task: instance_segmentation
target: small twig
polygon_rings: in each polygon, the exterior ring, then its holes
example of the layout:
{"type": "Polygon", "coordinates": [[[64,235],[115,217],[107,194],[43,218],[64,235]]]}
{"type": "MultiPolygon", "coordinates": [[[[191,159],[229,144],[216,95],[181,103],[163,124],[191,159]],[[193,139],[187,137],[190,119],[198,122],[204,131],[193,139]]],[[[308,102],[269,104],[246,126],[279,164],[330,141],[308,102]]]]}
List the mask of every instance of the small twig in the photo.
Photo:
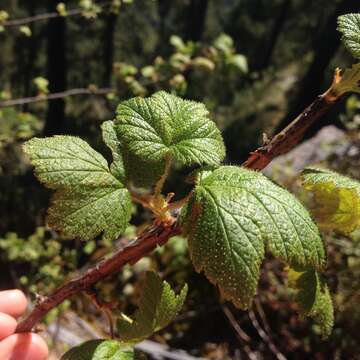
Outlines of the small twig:
{"type": "Polygon", "coordinates": [[[272,332],[266,317],[263,307],[262,307],[260,299],[257,297],[256,296],[254,301],[256,309],[260,317],[262,322],[265,329],[268,334],[271,334],[272,332]]]}
{"type": "Polygon", "coordinates": [[[253,352],[250,347],[247,343],[251,342],[251,338],[243,331],[239,324],[236,320],[230,309],[225,305],[224,306],[223,304],[222,309],[229,322],[236,332],[240,341],[241,342],[245,342],[245,344],[243,344],[242,348],[250,360],[257,360],[257,357],[253,352]]]}
{"type": "MultiPolygon", "coordinates": [[[[57,12],[48,12],[50,13],[45,13],[32,16],[18,19],[9,20],[4,22],[3,25],[5,27],[12,27],[26,25],[37,21],[46,20],[54,18],[63,17],[57,12]]],[[[71,16],[73,16],[81,14],[84,10],[82,9],[71,9],[73,10],[68,10],[67,13],[66,17],[71,16]]]]}
{"type": "Polygon", "coordinates": [[[77,89],[72,89],[61,92],[53,93],[47,95],[43,94],[36,96],[24,98],[5,100],[0,102],[0,108],[16,106],[32,103],[48,101],[49,100],[54,100],[64,98],[71,96],[82,95],[104,95],[115,91],[114,89],[110,88],[90,89],[92,88],[75,88],[77,89]]]}
{"type": "Polygon", "coordinates": [[[254,327],[257,331],[262,340],[267,344],[271,352],[275,355],[278,360],[287,360],[287,358],[281,353],[268,335],[262,328],[259,323],[252,309],[251,308],[248,312],[249,317],[254,327]]]}
{"type": "MultiPolygon", "coordinates": [[[[26,25],[37,21],[47,20],[49,19],[61,17],[68,18],[66,17],[80,15],[86,10],[79,8],[75,8],[77,9],[71,9],[66,11],[66,16],[62,16],[61,14],[57,12],[53,12],[45,13],[23,18],[10,20],[5,21],[2,25],[5,27],[10,27],[26,25]]],[[[106,3],[102,3],[96,4],[97,6],[102,7],[106,6],[107,2],[106,3]]]]}
{"type": "Polygon", "coordinates": [[[230,310],[226,305],[223,305],[222,308],[223,311],[226,316],[236,332],[242,341],[249,342],[251,341],[251,339],[242,329],[239,324],[236,320],[234,316],[230,310]]]}

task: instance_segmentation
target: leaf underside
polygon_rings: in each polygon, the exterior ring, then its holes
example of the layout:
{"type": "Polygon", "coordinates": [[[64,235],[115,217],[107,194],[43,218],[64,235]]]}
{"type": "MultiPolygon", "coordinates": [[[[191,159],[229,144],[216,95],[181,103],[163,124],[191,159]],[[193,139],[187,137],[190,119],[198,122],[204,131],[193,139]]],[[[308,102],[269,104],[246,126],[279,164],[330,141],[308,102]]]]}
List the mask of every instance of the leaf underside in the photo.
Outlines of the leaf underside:
{"type": "Polygon", "coordinates": [[[320,328],[321,333],[324,337],[328,337],[331,333],[333,325],[334,319],[333,307],[331,297],[327,285],[318,273],[312,269],[305,272],[300,272],[290,269],[288,275],[289,281],[289,285],[296,290],[295,300],[298,305],[300,313],[305,316],[311,317],[320,328]]]}
{"type": "Polygon", "coordinates": [[[182,216],[184,229],[188,232],[190,253],[196,270],[203,271],[210,281],[219,286],[222,294],[240,308],[248,308],[255,294],[261,266],[264,256],[265,248],[272,252],[276,257],[297,268],[324,268],[326,260],[324,246],[316,226],[311,219],[307,211],[294,196],[284,189],[278,186],[261,174],[247,169],[225,165],[215,170],[198,183],[188,207],[184,208],[182,216]]]}
{"type": "Polygon", "coordinates": [[[356,228],[360,226],[360,183],[356,181],[332,171],[324,169],[312,168],[308,168],[303,171],[302,176],[304,187],[307,190],[311,191],[314,195],[315,204],[312,210],[315,217],[321,227],[325,229],[331,229],[346,234],[353,232],[356,228]]]}
{"type": "Polygon", "coordinates": [[[169,324],[176,316],[182,307],[186,297],[187,291],[187,284],[183,287],[179,295],[176,295],[167,282],[161,280],[157,274],[153,272],[147,272],[142,295],[139,302],[139,308],[134,315],[134,321],[130,322],[124,319],[119,320],[118,325],[119,339],[125,343],[132,344],[142,341],[169,324]]]}
{"type": "Polygon", "coordinates": [[[120,140],[128,154],[153,164],[161,163],[166,156],[170,156],[182,165],[201,164],[217,165],[222,161],[225,155],[225,150],[221,134],[215,124],[208,117],[208,112],[203,104],[183,99],[161,91],[148,98],[134,98],[120,104],[117,109],[117,115],[115,121],[116,130],[120,140]]]}
{"type": "Polygon", "coordinates": [[[131,200],[129,192],[119,180],[111,173],[104,157],[89,146],[85,141],[73,136],[55,136],[50,138],[33,138],[24,145],[25,152],[30,156],[31,162],[35,168],[35,173],[39,180],[48,187],[56,190],[52,200],[52,204],[48,212],[48,222],[50,226],[63,232],[65,236],[79,237],[85,240],[92,239],[103,232],[103,240],[112,240],[118,236],[125,230],[131,215],[131,200]]]}

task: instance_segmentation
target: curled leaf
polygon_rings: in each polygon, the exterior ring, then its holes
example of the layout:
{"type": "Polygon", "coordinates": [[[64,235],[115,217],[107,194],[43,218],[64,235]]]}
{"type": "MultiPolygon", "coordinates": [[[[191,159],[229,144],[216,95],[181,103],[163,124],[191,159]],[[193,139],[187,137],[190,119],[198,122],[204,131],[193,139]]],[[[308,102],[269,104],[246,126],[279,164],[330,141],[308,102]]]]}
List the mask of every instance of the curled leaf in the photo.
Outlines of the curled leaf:
{"type": "Polygon", "coordinates": [[[289,285],[296,290],[295,299],[299,307],[300,312],[302,315],[311,317],[320,328],[321,332],[324,337],[328,337],[331,333],[334,320],[333,307],[331,297],[327,286],[320,274],[313,270],[311,270],[304,272],[298,272],[290,268],[288,275],[289,285]]]}
{"type": "Polygon", "coordinates": [[[119,320],[118,325],[119,339],[125,343],[132,344],[139,342],[145,339],[166,326],[174,319],[183,305],[187,294],[187,284],[183,287],[179,295],[176,295],[167,282],[161,280],[157,274],[153,272],[147,272],[143,292],[140,299],[139,308],[135,314],[133,321],[126,316],[119,320]]]}
{"type": "Polygon", "coordinates": [[[360,13],[350,13],[348,14],[342,15],[338,17],[338,25],[337,29],[342,33],[342,41],[344,45],[349,51],[353,56],[355,58],[360,59],[360,13]]]}
{"type": "Polygon", "coordinates": [[[354,180],[336,173],[330,170],[314,168],[308,168],[303,171],[302,176],[304,188],[313,193],[315,204],[312,210],[314,216],[322,228],[335,230],[347,234],[353,232],[360,224],[360,183],[354,180]]]}

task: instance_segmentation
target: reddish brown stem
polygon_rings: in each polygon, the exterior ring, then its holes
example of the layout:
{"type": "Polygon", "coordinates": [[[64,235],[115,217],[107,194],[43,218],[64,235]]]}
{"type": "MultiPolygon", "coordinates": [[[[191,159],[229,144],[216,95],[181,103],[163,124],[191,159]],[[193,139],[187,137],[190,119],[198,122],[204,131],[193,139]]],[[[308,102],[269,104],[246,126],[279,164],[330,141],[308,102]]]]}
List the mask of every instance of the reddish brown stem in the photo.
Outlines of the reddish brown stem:
{"type": "Polygon", "coordinates": [[[273,159],[290,151],[300,142],[308,128],[319,118],[327,112],[338,102],[343,98],[339,96],[335,96],[329,90],[326,93],[317,97],[313,103],[309,106],[291,123],[283,130],[274,137],[266,144],[250,154],[249,158],[242,164],[245,167],[257,170],[263,170],[273,159]]]}
{"type": "Polygon", "coordinates": [[[57,289],[50,295],[40,300],[28,316],[17,325],[16,333],[31,331],[36,324],[52,309],[59,305],[66,299],[81,291],[88,289],[92,285],[101,280],[119,271],[121,267],[128,263],[133,264],[150,252],[155,248],[166,243],[170,237],[180,234],[180,228],[174,223],[173,225],[164,227],[162,226],[151,226],[141,235],[124,248],[118,250],[111,256],[100,261],[90,268],[84,273],[66,283],[57,289]]]}

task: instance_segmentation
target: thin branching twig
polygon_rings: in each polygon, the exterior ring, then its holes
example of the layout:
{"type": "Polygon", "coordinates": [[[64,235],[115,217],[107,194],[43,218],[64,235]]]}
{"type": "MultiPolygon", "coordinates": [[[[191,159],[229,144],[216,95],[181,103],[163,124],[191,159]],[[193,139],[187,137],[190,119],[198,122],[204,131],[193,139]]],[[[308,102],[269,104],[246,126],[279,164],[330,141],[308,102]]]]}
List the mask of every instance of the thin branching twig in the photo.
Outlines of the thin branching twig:
{"type": "MultiPolygon", "coordinates": [[[[37,21],[42,21],[55,18],[62,17],[66,18],[67,17],[80,15],[84,13],[84,9],[80,8],[76,8],[74,9],[66,10],[66,15],[64,16],[60,14],[61,13],[55,11],[53,12],[44,13],[22,18],[8,20],[3,23],[2,26],[7,27],[13,27],[27,25],[37,21]]],[[[103,3],[99,3],[95,5],[101,8],[106,6],[110,2],[105,2],[103,3]]]]}
{"type": "Polygon", "coordinates": [[[97,89],[97,88],[93,89],[89,88],[76,88],[60,92],[49,94],[48,95],[42,94],[36,96],[16,99],[12,99],[0,101],[0,108],[19,106],[27,104],[47,101],[52,100],[60,99],[72,96],[81,95],[104,95],[115,92],[115,90],[111,88],[101,88],[97,89]]]}
{"type": "Polygon", "coordinates": [[[281,353],[273,342],[269,335],[265,332],[259,323],[252,309],[251,308],[248,312],[249,317],[254,327],[257,331],[262,340],[263,340],[270,350],[275,356],[278,360],[287,360],[287,358],[281,353]]]}

